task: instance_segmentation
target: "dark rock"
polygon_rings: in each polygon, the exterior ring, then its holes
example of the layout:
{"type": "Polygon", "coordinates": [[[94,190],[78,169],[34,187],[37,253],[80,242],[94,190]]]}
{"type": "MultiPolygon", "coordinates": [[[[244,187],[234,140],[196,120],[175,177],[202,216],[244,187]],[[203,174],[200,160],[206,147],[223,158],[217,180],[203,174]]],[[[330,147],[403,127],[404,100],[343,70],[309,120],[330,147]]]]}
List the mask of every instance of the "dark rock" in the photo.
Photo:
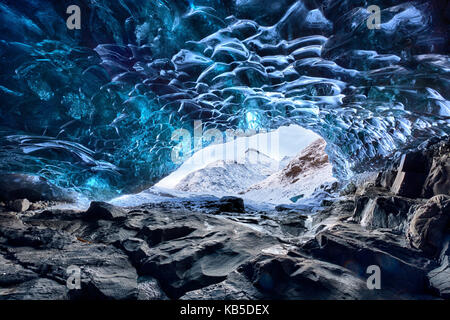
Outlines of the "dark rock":
{"type": "Polygon", "coordinates": [[[173,210],[169,213],[154,211],[148,223],[138,235],[147,241],[150,246],[150,250],[143,250],[141,242],[133,240],[134,244],[127,245],[128,250],[140,254],[148,255],[137,267],[141,275],[150,276],[158,280],[161,287],[170,298],[178,298],[188,291],[195,290],[216,283],[222,282],[228,275],[253,256],[265,249],[279,243],[277,239],[252,230],[238,223],[213,216],[173,210]]]}
{"type": "Polygon", "coordinates": [[[0,237],[3,237],[9,246],[26,246],[43,249],[44,248],[49,248],[62,249],[66,245],[74,241],[75,238],[59,230],[55,230],[50,228],[40,228],[36,226],[31,226],[26,224],[16,215],[9,213],[0,213],[0,237]]]}
{"type": "Polygon", "coordinates": [[[1,289],[0,294],[0,300],[64,300],[68,299],[68,290],[65,285],[63,285],[53,280],[45,278],[39,278],[27,281],[21,283],[7,288],[1,289]]]}
{"type": "Polygon", "coordinates": [[[30,202],[26,199],[17,199],[12,201],[11,201],[9,205],[11,209],[12,209],[17,212],[21,212],[26,211],[30,208],[30,202]]]}
{"type": "Polygon", "coordinates": [[[93,201],[90,205],[89,209],[86,211],[85,216],[86,219],[91,219],[98,220],[100,219],[107,220],[126,219],[126,211],[123,209],[110,204],[109,203],[93,201]]]}
{"type": "Polygon", "coordinates": [[[389,232],[367,231],[355,224],[339,223],[332,227],[319,233],[315,239],[311,240],[301,247],[301,248],[313,256],[312,257],[345,267],[361,277],[366,277],[367,266],[374,265],[380,267],[382,279],[382,285],[392,290],[405,290],[409,292],[424,292],[427,286],[426,275],[429,269],[431,262],[427,259],[420,256],[416,250],[408,248],[402,236],[389,232]]]}
{"type": "Polygon", "coordinates": [[[244,213],[245,209],[244,202],[242,198],[231,196],[226,196],[219,199],[213,196],[199,196],[194,198],[182,201],[183,207],[198,212],[200,211],[205,213],[214,214],[220,214],[225,212],[232,213],[244,213]]]}
{"type": "Polygon", "coordinates": [[[38,201],[56,201],[73,202],[76,197],[75,193],[66,190],[58,187],[52,184],[43,178],[42,177],[22,174],[0,174],[0,200],[7,201],[19,199],[27,199],[33,202],[38,201]]]}
{"type": "Polygon", "coordinates": [[[230,196],[225,196],[227,197],[222,197],[219,201],[219,210],[222,212],[232,212],[241,213],[245,212],[244,202],[242,198],[230,196]]]}
{"type": "Polygon", "coordinates": [[[434,269],[428,273],[428,278],[430,283],[430,287],[436,291],[442,298],[446,299],[450,299],[450,237],[447,237],[442,250],[439,261],[440,265],[438,268],[434,269]]]}
{"type": "Polygon", "coordinates": [[[219,283],[214,284],[195,290],[189,291],[179,299],[183,300],[248,300],[263,299],[264,295],[252,284],[244,274],[235,270],[229,274],[225,280],[219,283]]]}
{"type": "Polygon", "coordinates": [[[357,297],[364,299],[370,297],[371,293],[368,289],[365,282],[350,271],[341,267],[321,261],[299,257],[279,256],[261,256],[242,267],[243,271],[253,284],[256,287],[262,292],[271,296],[283,299],[310,299],[314,300],[319,299],[349,299],[357,297]]]}
{"type": "Polygon", "coordinates": [[[328,263],[295,255],[277,255],[261,254],[239,268],[238,272],[234,272],[224,281],[199,290],[188,292],[182,299],[266,299],[299,299],[303,300],[330,299],[338,299],[373,298],[375,295],[367,289],[366,282],[347,269],[328,263]]]}
{"type": "Polygon", "coordinates": [[[65,289],[66,282],[70,275],[66,272],[71,265],[80,268],[81,282],[81,289],[72,289],[68,292],[70,299],[136,299],[138,294],[137,287],[137,276],[136,271],[128,260],[125,254],[112,246],[77,242],[65,247],[65,250],[35,250],[25,247],[19,248],[15,248],[12,252],[16,261],[22,265],[26,265],[31,270],[41,275],[64,284],[65,289]]]}
{"type": "Polygon", "coordinates": [[[398,173],[396,170],[385,170],[387,171],[382,171],[377,178],[377,185],[387,189],[390,189],[392,186],[398,173]]]}
{"type": "Polygon", "coordinates": [[[280,212],[285,211],[289,211],[295,208],[293,207],[295,206],[282,204],[280,205],[275,206],[275,210],[280,212]]]}
{"type": "Polygon", "coordinates": [[[6,228],[0,227],[0,232],[8,241],[10,245],[19,247],[24,246],[35,248],[43,249],[47,248],[58,249],[63,249],[67,245],[75,241],[75,238],[61,231],[48,228],[29,227],[23,228],[6,228]]]}
{"type": "Polygon", "coordinates": [[[420,151],[410,152],[403,155],[397,170],[397,174],[394,181],[391,186],[391,191],[396,195],[414,198],[418,197],[422,194],[422,190],[429,168],[429,158],[420,151]]]}
{"type": "Polygon", "coordinates": [[[398,197],[386,196],[380,196],[373,199],[366,197],[359,197],[356,202],[357,204],[354,212],[353,219],[368,229],[387,228],[403,230],[407,222],[408,214],[411,204],[404,199],[398,197]]]}
{"type": "Polygon", "coordinates": [[[427,157],[420,151],[416,151],[414,152],[410,152],[402,155],[400,163],[398,167],[398,171],[404,172],[427,173],[429,168],[429,161],[427,157]]]}
{"type": "Polygon", "coordinates": [[[283,219],[281,219],[279,223],[280,223],[281,230],[285,233],[290,234],[294,236],[298,236],[306,231],[307,229],[305,225],[307,218],[307,216],[305,216],[297,214],[289,214],[288,216],[283,219]]]}
{"type": "Polygon", "coordinates": [[[303,212],[310,212],[312,208],[312,207],[306,204],[282,204],[275,206],[275,210],[279,212],[283,212],[286,211],[302,213],[303,212]]]}
{"type": "Polygon", "coordinates": [[[145,239],[152,246],[159,244],[159,243],[181,238],[183,238],[187,236],[197,229],[189,225],[174,225],[152,226],[149,225],[144,227],[137,235],[145,239]]]}
{"type": "Polygon", "coordinates": [[[328,199],[324,199],[323,201],[322,199],[321,206],[327,207],[330,206],[335,202],[332,200],[328,199]]]}
{"type": "Polygon", "coordinates": [[[47,203],[41,201],[39,202],[31,203],[30,206],[29,210],[35,211],[38,210],[45,209],[47,207],[47,203]]]}
{"type": "MultiPolygon", "coordinates": [[[[250,205],[245,208],[242,199],[234,197],[199,197],[144,205],[130,209],[119,208],[104,202],[93,202],[86,212],[71,210],[45,210],[28,214],[18,214],[4,211],[0,212],[0,275],[1,299],[206,299],[361,299],[429,297],[429,290],[444,298],[448,296],[448,263],[449,249],[443,248],[439,263],[424,253],[422,248],[432,247],[437,255],[442,246],[445,229],[448,225],[448,197],[442,195],[430,205],[423,200],[392,196],[384,187],[393,176],[393,172],[386,175],[386,183],[368,181],[364,188],[351,188],[356,197],[332,198],[339,185],[322,186],[311,198],[299,200],[296,204],[277,206],[277,213],[271,207],[264,212],[250,205]],[[366,285],[367,269],[372,264],[381,268],[382,290],[369,291],[366,285]],[[68,267],[79,267],[81,272],[81,289],[67,289],[68,267]],[[414,247],[409,246],[403,231],[417,206],[409,228],[409,238],[414,247]],[[316,210],[320,212],[309,219],[303,213],[310,213],[316,210]],[[326,208],[316,205],[324,200],[328,202],[326,208]],[[370,230],[350,221],[362,222],[370,230]],[[313,224],[311,229],[306,228],[306,222],[313,224]]],[[[402,170],[418,170],[409,158],[402,163],[402,170]]],[[[432,155],[442,157],[441,150],[432,155]]],[[[424,153],[428,160],[432,153],[424,153]]]]}
{"type": "Polygon", "coordinates": [[[450,299],[450,257],[447,256],[447,258],[438,268],[434,269],[428,273],[429,282],[431,287],[435,289],[442,298],[446,299],[450,299]]]}
{"type": "MultiPolygon", "coordinates": [[[[12,285],[28,281],[37,278],[39,276],[35,273],[22,267],[22,266],[4,258],[4,257],[0,255],[0,287],[11,287],[12,285]]],[[[2,295],[0,292],[0,300],[2,295]]]]}
{"type": "Polygon", "coordinates": [[[355,206],[353,214],[353,218],[358,222],[362,221],[361,220],[361,216],[368,203],[371,198],[368,196],[356,196],[355,199],[355,206]]]}
{"type": "Polygon", "coordinates": [[[426,174],[422,173],[410,172],[403,172],[399,171],[391,188],[392,192],[397,195],[412,198],[416,198],[420,196],[422,192],[422,188],[426,178],[426,174]]]}
{"type": "Polygon", "coordinates": [[[322,189],[326,192],[331,193],[336,192],[339,187],[339,182],[335,181],[334,182],[330,182],[322,185],[321,184],[320,189],[322,189]]]}
{"type": "Polygon", "coordinates": [[[450,216],[450,197],[445,195],[438,195],[430,199],[416,210],[410,224],[407,236],[412,246],[421,250],[429,254],[434,254],[440,251],[443,242],[444,232],[448,227],[450,216]]]}
{"type": "Polygon", "coordinates": [[[349,182],[345,187],[340,193],[341,196],[351,195],[355,193],[357,189],[356,185],[352,182],[349,182]]]}
{"type": "Polygon", "coordinates": [[[439,158],[434,159],[430,170],[424,184],[423,195],[427,198],[437,195],[441,194],[450,195],[450,156],[447,154],[446,156],[439,158]]]}
{"type": "Polygon", "coordinates": [[[139,266],[141,263],[143,259],[147,258],[150,254],[150,249],[145,241],[141,239],[137,238],[130,238],[121,242],[120,246],[125,253],[129,256],[134,265],[135,265],[139,266]]]}

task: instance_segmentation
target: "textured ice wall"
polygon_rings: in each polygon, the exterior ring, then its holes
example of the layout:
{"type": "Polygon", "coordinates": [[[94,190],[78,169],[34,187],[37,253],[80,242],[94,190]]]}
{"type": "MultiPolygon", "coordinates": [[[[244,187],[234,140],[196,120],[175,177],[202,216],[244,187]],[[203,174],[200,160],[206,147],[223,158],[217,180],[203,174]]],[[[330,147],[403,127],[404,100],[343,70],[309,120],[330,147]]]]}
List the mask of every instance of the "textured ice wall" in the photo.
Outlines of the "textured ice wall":
{"type": "Polygon", "coordinates": [[[363,170],[376,164],[399,148],[417,144],[425,138],[449,134],[449,78],[450,66],[448,54],[449,9],[444,1],[423,1],[269,0],[173,0],[0,0],[0,146],[0,170],[4,172],[23,172],[41,175],[60,185],[99,195],[108,192],[131,192],[145,188],[175,169],[170,157],[172,147],[178,142],[170,140],[172,132],[180,127],[192,131],[193,120],[202,120],[205,129],[272,129],[293,123],[311,129],[325,138],[338,177],[345,177],[353,170],[363,170]],[[67,7],[73,3],[81,8],[82,30],[67,30],[67,7]],[[380,29],[368,29],[369,5],[377,5],[382,9],[380,29]]]}

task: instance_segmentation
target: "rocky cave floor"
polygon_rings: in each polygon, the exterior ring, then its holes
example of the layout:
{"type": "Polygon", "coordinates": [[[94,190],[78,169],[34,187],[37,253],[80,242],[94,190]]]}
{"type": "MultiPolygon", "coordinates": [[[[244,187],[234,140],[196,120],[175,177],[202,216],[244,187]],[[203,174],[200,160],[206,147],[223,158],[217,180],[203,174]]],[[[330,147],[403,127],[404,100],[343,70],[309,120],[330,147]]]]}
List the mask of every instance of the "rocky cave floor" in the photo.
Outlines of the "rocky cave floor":
{"type": "Polygon", "coordinates": [[[429,141],[399,157],[384,170],[354,182],[321,186],[314,194],[320,205],[278,206],[274,212],[263,212],[246,207],[242,200],[234,197],[149,204],[131,208],[120,208],[104,202],[92,202],[88,210],[50,209],[54,202],[17,199],[13,196],[25,192],[3,194],[4,201],[0,203],[0,299],[316,299],[448,299],[450,295],[450,195],[450,139],[439,141],[429,141]],[[370,290],[367,285],[367,267],[377,265],[381,273],[381,288],[370,290]],[[66,285],[72,268],[79,268],[81,277],[80,289],[66,285]]]}

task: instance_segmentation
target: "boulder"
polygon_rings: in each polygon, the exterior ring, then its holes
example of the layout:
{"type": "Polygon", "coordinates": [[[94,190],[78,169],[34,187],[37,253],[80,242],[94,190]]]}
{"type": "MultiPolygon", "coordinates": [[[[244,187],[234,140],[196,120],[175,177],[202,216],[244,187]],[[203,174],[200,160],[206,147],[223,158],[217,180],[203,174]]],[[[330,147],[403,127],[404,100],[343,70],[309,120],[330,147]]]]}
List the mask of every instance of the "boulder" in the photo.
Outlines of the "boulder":
{"type": "Polygon", "coordinates": [[[244,200],[241,198],[233,196],[225,196],[219,199],[213,196],[199,196],[189,199],[185,199],[181,202],[184,207],[194,211],[201,211],[205,213],[214,214],[220,214],[225,212],[232,213],[244,213],[245,211],[244,200]]]}
{"type": "Polygon", "coordinates": [[[219,210],[222,212],[232,212],[241,213],[245,212],[244,202],[242,198],[230,196],[225,196],[227,197],[222,197],[219,201],[219,210]]]}
{"type": "Polygon", "coordinates": [[[367,268],[372,265],[379,266],[381,273],[383,290],[405,291],[412,293],[424,292],[427,286],[427,274],[431,261],[421,256],[418,250],[412,249],[407,246],[401,235],[386,231],[367,231],[357,224],[337,223],[326,230],[319,232],[314,239],[310,240],[303,245],[302,249],[314,258],[344,267],[358,275],[367,279],[367,268]]]}
{"type": "Polygon", "coordinates": [[[30,207],[30,202],[26,199],[17,199],[10,202],[9,206],[12,207],[10,208],[17,212],[22,212],[27,211],[30,207]]]}
{"type": "Polygon", "coordinates": [[[272,237],[253,230],[239,223],[210,215],[198,214],[187,211],[181,211],[173,210],[169,213],[158,210],[153,210],[151,217],[146,219],[146,224],[136,237],[145,240],[150,249],[146,249],[142,242],[134,240],[123,243],[127,251],[137,257],[140,261],[136,266],[140,275],[154,277],[169,298],[177,298],[192,290],[196,290],[225,280],[227,276],[252,257],[267,248],[279,244],[278,240],[272,237]]]}
{"type": "Polygon", "coordinates": [[[450,197],[445,195],[437,195],[430,199],[416,210],[410,223],[407,238],[412,246],[423,251],[428,254],[434,254],[438,253],[442,245],[445,230],[449,228],[450,212],[450,197]]]}
{"type": "Polygon", "coordinates": [[[93,201],[90,205],[89,209],[86,211],[85,216],[86,219],[101,220],[109,220],[126,219],[126,211],[123,209],[110,204],[109,203],[93,201]]]}
{"type": "MultiPolygon", "coordinates": [[[[174,239],[178,239],[183,238],[189,235],[197,229],[190,224],[179,223],[181,225],[152,225],[148,225],[142,228],[138,234],[138,236],[146,240],[149,245],[154,246],[163,242],[166,242],[174,239]]],[[[145,250],[142,247],[141,250],[145,250]]]]}
{"type": "Polygon", "coordinates": [[[275,206],[275,210],[279,212],[295,212],[300,213],[305,212],[309,212],[313,209],[312,208],[310,205],[306,204],[282,204],[275,206]]]}

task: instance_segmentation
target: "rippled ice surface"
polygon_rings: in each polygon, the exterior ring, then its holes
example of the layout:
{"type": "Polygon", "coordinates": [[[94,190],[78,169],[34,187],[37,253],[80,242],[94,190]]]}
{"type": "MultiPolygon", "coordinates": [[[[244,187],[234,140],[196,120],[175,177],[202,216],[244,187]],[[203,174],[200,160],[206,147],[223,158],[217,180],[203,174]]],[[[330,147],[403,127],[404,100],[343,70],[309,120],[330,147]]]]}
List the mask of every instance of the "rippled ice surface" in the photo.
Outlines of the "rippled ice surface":
{"type": "Polygon", "coordinates": [[[296,124],[315,131],[327,140],[329,153],[337,177],[348,177],[352,172],[366,170],[382,164],[384,159],[400,148],[413,146],[428,138],[448,134],[450,130],[448,31],[449,11],[444,1],[413,2],[397,1],[272,0],[150,1],[128,0],[78,0],[82,13],[82,30],[71,31],[66,28],[66,8],[73,3],[65,0],[2,0],[0,4],[1,41],[0,116],[0,170],[4,172],[22,172],[40,175],[61,186],[73,188],[96,197],[110,197],[117,194],[138,191],[150,186],[176,168],[170,157],[173,146],[179,142],[170,140],[173,130],[184,128],[192,132],[194,120],[202,120],[204,129],[272,130],[285,125],[296,124]],[[369,14],[366,8],[373,3],[382,8],[380,29],[369,29],[366,24],[369,14]]]}

